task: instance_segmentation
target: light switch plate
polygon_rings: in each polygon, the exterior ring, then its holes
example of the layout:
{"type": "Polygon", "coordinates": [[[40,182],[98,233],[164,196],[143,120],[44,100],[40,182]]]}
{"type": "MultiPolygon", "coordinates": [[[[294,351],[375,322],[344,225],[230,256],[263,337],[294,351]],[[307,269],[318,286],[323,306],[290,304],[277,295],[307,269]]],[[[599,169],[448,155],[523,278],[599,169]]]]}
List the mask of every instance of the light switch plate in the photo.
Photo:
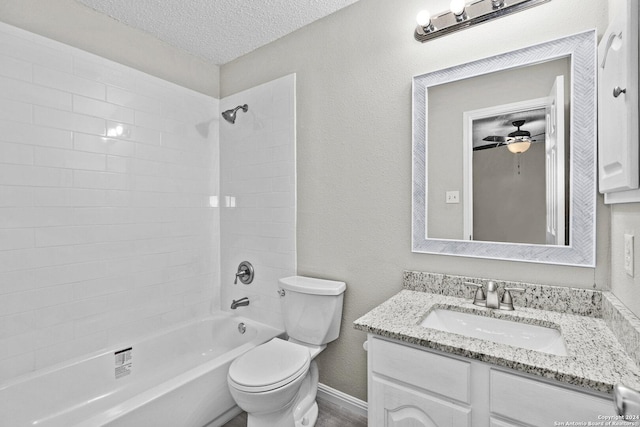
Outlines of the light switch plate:
{"type": "Polygon", "coordinates": [[[632,277],[634,276],[634,235],[630,234],[624,234],[624,267],[627,274],[632,277]]]}
{"type": "Polygon", "coordinates": [[[452,204],[459,203],[459,191],[447,191],[446,194],[446,203],[448,204],[452,204]]]}

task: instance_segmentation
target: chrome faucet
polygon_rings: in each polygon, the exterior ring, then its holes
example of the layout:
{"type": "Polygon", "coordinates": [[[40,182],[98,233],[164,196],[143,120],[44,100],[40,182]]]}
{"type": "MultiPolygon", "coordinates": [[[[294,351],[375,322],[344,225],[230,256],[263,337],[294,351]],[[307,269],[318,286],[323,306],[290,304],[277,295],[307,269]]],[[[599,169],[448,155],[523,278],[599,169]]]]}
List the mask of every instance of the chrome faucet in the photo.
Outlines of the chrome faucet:
{"type": "Polygon", "coordinates": [[[246,297],[245,297],[238,300],[233,300],[230,308],[235,310],[237,308],[241,306],[248,306],[250,303],[248,298],[246,297]]]}
{"type": "Polygon", "coordinates": [[[515,287],[505,288],[501,300],[498,294],[498,290],[495,282],[489,281],[487,285],[486,297],[482,284],[478,284],[470,282],[464,282],[465,285],[478,288],[474,297],[473,304],[491,309],[514,310],[513,302],[511,292],[524,292],[524,288],[513,288],[515,287]]]}

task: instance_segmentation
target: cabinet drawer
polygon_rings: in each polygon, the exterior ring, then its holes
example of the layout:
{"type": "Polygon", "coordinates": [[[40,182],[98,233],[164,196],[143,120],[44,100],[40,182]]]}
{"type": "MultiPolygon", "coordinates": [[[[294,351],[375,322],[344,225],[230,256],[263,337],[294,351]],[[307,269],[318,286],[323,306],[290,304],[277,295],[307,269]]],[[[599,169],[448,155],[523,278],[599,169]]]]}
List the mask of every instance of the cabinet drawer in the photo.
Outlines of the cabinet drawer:
{"type": "Polygon", "coordinates": [[[430,352],[375,338],[370,338],[369,343],[369,349],[371,357],[371,364],[370,369],[375,372],[389,377],[465,403],[469,403],[470,371],[470,363],[451,358],[438,355],[430,352]]]}
{"type": "Polygon", "coordinates": [[[615,411],[612,398],[601,397],[549,384],[545,382],[499,371],[491,370],[490,377],[490,390],[491,412],[529,425],[551,425],[555,422],[573,421],[577,422],[600,421],[597,416],[608,415],[615,415],[615,411]]]}

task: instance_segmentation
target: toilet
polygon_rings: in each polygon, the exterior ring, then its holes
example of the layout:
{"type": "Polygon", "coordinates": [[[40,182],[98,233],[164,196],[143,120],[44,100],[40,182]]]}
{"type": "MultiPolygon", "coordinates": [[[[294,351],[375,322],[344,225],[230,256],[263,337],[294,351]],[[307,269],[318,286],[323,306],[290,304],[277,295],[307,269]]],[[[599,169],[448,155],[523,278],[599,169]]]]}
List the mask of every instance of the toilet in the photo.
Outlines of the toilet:
{"type": "Polygon", "coordinates": [[[279,279],[280,302],[288,340],[277,338],[258,346],[235,359],[229,368],[228,379],[229,390],[238,406],[248,413],[247,427],[311,427],[315,425],[318,414],[316,399],[318,380],[318,368],[314,359],[325,348],[326,344],[338,338],[342,316],[343,296],[347,285],[343,282],[296,276],[279,279]]]}

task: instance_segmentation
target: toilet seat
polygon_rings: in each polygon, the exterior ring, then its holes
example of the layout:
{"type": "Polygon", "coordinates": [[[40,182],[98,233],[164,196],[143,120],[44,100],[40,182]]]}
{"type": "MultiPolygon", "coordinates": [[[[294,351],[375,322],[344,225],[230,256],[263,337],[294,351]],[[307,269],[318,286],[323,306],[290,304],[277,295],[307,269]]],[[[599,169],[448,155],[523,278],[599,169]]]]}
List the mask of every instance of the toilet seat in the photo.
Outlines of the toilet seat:
{"type": "Polygon", "coordinates": [[[229,369],[228,377],[233,387],[242,391],[256,393],[274,390],[294,381],[308,371],[311,359],[309,349],[301,345],[282,340],[283,339],[275,338],[270,341],[258,346],[235,359],[229,369]]]}

